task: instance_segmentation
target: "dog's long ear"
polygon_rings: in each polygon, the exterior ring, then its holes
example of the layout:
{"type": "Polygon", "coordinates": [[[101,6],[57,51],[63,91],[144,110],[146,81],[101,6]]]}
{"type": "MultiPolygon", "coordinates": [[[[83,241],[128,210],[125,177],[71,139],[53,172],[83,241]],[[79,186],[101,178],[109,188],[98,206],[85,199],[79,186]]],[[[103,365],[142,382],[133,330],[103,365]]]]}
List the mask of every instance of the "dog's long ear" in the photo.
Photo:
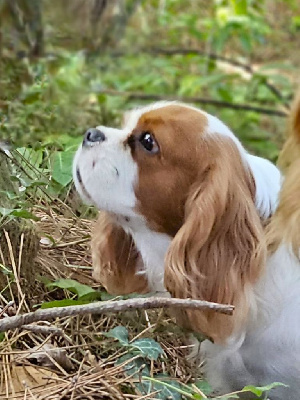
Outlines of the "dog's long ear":
{"type": "Polygon", "coordinates": [[[208,138],[206,151],[201,160],[201,165],[206,165],[191,189],[185,205],[185,222],[174,238],[169,249],[166,259],[165,274],[165,286],[173,297],[199,299],[226,304],[231,304],[235,306],[234,316],[227,316],[213,312],[181,311],[180,316],[181,323],[196,331],[200,331],[215,340],[221,342],[238,328],[242,320],[246,316],[251,294],[251,288],[264,266],[265,256],[265,249],[262,225],[254,205],[255,189],[254,181],[246,163],[241,158],[239,151],[233,142],[228,138],[208,138]]]}
{"type": "Polygon", "coordinates": [[[300,158],[300,89],[296,96],[292,105],[290,116],[288,120],[287,129],[287,134],[286,141],[280,154],[278,160],[278,164],[285,174],[291,164],[292,165],[294,161],[297,162],[300,158]]]}
{"type": "Polygon", "coordinates": [[[300,191],[300,90],[299,90],[292,107],[287,129],[287,139],[283,148],[279,156],[278,164],[283,171],[284,179],[280,196],[278,209],[272,218],[267,231],[267,240],[270,253],[275,252],[281,243],[286,243],[291,246],[296,257],[299,258],[300,236],[300,205],[299,201],[300,191]]]}
{"type": "Polygon", "coordinates": [[[130,235],[129,235],[111,219],[109,215],[104,212],[100,212],[99,217],[93,230],[91,246],[92,250],[93,268],[93,277],[103,285],[110,294],[122,295],[132,293],[144,293],[148,291],[147,278],[143,275],[138,273],[142,266],[142,261],[140,256],[130,235]]]}

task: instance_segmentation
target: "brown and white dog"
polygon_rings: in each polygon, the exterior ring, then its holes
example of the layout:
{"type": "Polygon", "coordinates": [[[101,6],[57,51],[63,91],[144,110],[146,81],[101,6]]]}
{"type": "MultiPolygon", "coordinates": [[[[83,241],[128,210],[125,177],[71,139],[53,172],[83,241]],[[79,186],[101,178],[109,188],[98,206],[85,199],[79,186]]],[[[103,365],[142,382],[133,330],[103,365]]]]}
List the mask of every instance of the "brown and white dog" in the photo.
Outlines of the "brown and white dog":
{"type": "MultiPolygon", "coordinates": [[[[203,343],[208,378],[214,388],[225,391],[237,390],[247,384],[262,385],[277,381],[290,385],[291,389],[275,389],[271,398],[296,400],[300,391],[300,311],[300,274],[299,261],[288,245],[281,245],[285,215],[277,239],[270,234],[278,229],[281,206],[272,224],[268,238],[273,243],[274,253],[270,255],[266,265],[267,247],[264,225],[276,210],[281,181],[279,170],[268,161],[248,154],[234,134],[221,121],[199,109],[179,103],[160,102],[146,107],[136,109],[126,115],[121,129],[100,126],[88,130],[74,160],[74,178],[77,189],[83,198],[102,210],[93,234],[92,247],[95,277],[113,294],[125,294],[133,292],[168,292],[172,297],[201,299],[235,305],[234,317],[221,315],[210,311],[182,311],[179,317],[180,323],[213,339],[203,343]]],[[[298,252],[298,240],[295,245],[298,252]]],[[[298,212],[300,207],[295,203],[298,212]]]]}

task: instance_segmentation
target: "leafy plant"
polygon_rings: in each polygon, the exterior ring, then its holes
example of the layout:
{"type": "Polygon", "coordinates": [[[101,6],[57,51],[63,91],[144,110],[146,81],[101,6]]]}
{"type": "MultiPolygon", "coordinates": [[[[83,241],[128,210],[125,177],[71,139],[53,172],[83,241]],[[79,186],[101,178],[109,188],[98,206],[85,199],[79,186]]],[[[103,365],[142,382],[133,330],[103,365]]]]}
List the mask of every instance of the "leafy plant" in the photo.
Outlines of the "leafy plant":
{"type": "Polygon", "coordinates": [[[97,300],[102,300],[102,296],[101,292],[95,290],[87,285],[82,284],[77,281],[70,279],[60,279],[53,282],[47,282],[46,287],[50,289],[53,288],[65,289],[75,295],[73,298],[66,298],[61,300],[57,300],[43,303],[40,308],[64,307],[66,306],[84,304],[97,300]]]}
{"type": "MultiPolygon", "coordinates": [[[[191,385],[187,385],[180,383],[176,380],[172,379],[168,374],[157,374],[151,375],[149,361],[156,361],[163,356],[163,351],[159,343],[151,338],[136,339],[132,341],[129,340],[129,333],[127,328],[123,326],[117,326],[108,332],[102,335],[117,340],[120,347],[127,350],[126,354],[120,357],[117,361],[117,365],[124,365],[124,370],[125,374],[132,377],[135,386],[138,391],[145,395],[155,392],[155,397],[164,400],[172,398],[176,400],[185,399],[189,399],[202,400],[212,393],[212,390],[206,381],[198,381],[194,385],[200,390],[196,392],[191,385]]],[[[257,396],[265,398],[270,390],[279,386],[286,386],[277,382],[263,387],[247,386],[240,391],[230,393],[226,395],[213,397],[209,396],[212,400],[224,400],[238,398],[241,393],[251,393],[257,396]]]]}
{"type": "Polygon", "coordinates": [[[103,334],[104,336],[116,339],[121,347],[127,349],[127,353],[118,359],[117,364],[124,364],[124,372],[135,380],[135,387],[143,394],[148,394],[154,391],[158,391],[155,396],[160,399],[167,399],[169,398],[180,399],[179,392],[173,389],[180,386],[177,382],[173,382],[169,387],[160,385],[160,378],[167,378],[166,382],[170,381],[170,378],[166,376],[155,375],[152,382],[150,378],[150,366],[149,361],[157,361],[159,357],[163,356],[163,351],[159,343],[150,338],[143,338],[129,341],[129,334],[127,329],[123,326],[118,326],[103,334]]]}

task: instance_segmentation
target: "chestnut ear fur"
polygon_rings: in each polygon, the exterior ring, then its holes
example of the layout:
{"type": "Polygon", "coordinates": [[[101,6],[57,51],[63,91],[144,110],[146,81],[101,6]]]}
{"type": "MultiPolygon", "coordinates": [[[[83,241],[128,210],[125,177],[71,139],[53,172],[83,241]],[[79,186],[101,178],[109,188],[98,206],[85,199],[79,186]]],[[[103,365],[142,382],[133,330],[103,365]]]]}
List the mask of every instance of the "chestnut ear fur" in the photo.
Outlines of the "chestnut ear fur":
{"type": "Polygon", "coordinates": [[[116,225],[111,217],[106,212],[100,212],[99,217],[93,229],[91,246],[92,250],[93,268],[93,275],[94,279],[101,283],[110,294],[122,295],[132,293],[146,293],[148,290],[147,280],[145,276],[137,274],[138,264],[142,262],[140,256],[130,235],[125,232],[120,226],[116,225]]]}
{"type": "Polygon", "coordinates": [[[280,194],[279,205],[267,229],[267,240],[270,253],[275,252],[282,242],[290,244],[296,257],[299,258],[300,236],[300,209],[299,205],[300,191],[300,182],[299,178],[300,164],[300,90],[294,101],[289,119],[287,140],[279,157],[278,164],[283,171],[285,176],[280,194]]]}
{"type": "Polygon", "coordinates": [[[185,206],[185,217],[184,224],[173,239],[166,258],[165,269],[165,286],[173,297],[198,299],[226,304],[231,304],[235,306],[234,316],[227,316],[214,312],[189,310],[180,312],[177,319],[185,326],[205,334],[217,342],[222,342],[239,327],[247,314],[247,306],[250,300],[252,285],[258,278],[264,267],[266,250],[264,243],[263,228],[254,204],[255,188],[253,177],[241,158],[238,150],[235,145],[230,139],[223,137],[210,137],[207,141],[207,148],[201,160],[201,170],[197,179],[190,191],[185,206]]]}

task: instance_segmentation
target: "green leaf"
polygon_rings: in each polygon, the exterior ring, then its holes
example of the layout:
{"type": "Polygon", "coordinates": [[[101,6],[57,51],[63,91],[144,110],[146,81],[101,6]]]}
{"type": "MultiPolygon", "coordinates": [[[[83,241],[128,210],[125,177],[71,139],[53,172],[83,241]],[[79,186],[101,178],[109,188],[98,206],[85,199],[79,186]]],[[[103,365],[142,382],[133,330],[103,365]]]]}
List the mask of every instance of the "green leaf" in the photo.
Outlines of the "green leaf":
{"type": "Polygon", "coordinates": [[[15,193],[10,191],[0,190],[0,195],[2,195],[6,197],[10,200],[15,200],[19,198],[19,197],[20,196],[15,193]]]}
{"type": "Polygon", "coordinates": [[[133,349],[137,349],[140,353],[146,357],[151,360],[157,360],[159,356],[163,354],[163,351],[159,343],[158,343],[154,340],[150,338],[141,338],[143,339],[138,339],[129,344],[133,349]]]}
{"type": "Polygon", "coordinates": [[[243,34],[240,37],[240,41],[244,50],[247,52],[250,52],[252,47],[251,39],[249,35],[243,34]]]}
{"type": "Polygon", "coordinates": [[[261,387],[257,387],[250,385],[243,388],[241,392],[250,392],[258,396],[260,396],[274,388],[281,386],[286,387],[288,387],[289,386],[279,382],[274,382],[274,383],[261,387]]]}
{"type": "Polygon", "coordinates": [[[36,87],[23,93],[21,99],[23,103],[29,105],[35,103],[36,103],[40,100],[41,96],[41,92],[40,88],[36,87]]]}
{"type": "Polygon", "coordinates": [[[195,386],[200,389],[203,394],[208,395],[213,391],[211,387],[207,381],[202,380],[200,381],[195,382],[195,386]]]}
{"type": "Polygon", "coordinates": [[[31,188],[43,186],[46,186],[50,183],[48,182],[47,182],[39,180],[40,181],[34,181],[30,182],[25,185],[27,188],[31,188]]]}
{"type": "Polygon", "coordinates": [[[128,346],[129,341],[128,338],[128,329],[123,326],[118,326],[105,333],[103,333],[104,336],[113,338],[118,340],[122,346],[128,346]]]}
{"type": "Polygon", "coordinates": [[[103,94],[99,93],[101,94],[97,94],[97,100],[99,104],[105,104],[107,99],[107,95],[103,94]]]}
{"type": "MultiPolygon", "coordinates": [[[[104,301],[108,301],[116,298],[116,295],[112,295],[103,290],[104,291],[99,292],[101,293],[101,300],[104,301]]],[[[118,296],[118,299],[123,299],[123,296],[118,296]]]]}
{"type": "Polygon", "coordinates": [[[52,175],[53,179],[64,187],[68,185],[72,180],[72,168],[73,160],[75,153],[75,151],[67,151],[63,152],[61,151],[57,151],[53,156],[52,161],[53,159],[52,175]]]}
{"type": "Polygon", "coordinates": [[[138,358],[134,358],[135,356],[136,355],[130,352],[117,359],[115,365],[119,365],[124,363],[125,361],[132,360],[125,364],[124,367],[124,371],[127,376],[132,375],[138,374],[140,378],[141,375],[146,376],[150,376],[150,371],[149,367],[145,361],[142,357],[138,358]]]}
{"type": "Polygon", "coordinates": [[[36,150],[26,147],[16,148],[16,153],[20,155],[18,158],[21,163],[25,168],[27,167],[28,169],[26,162],[23,160],[25,160],[33,166],[37,167],[41,165],[43,158],[43,151],[42,149],[36,150]]]}
{"type": "MultiPolygon", "coordinates": [[[[169,379],[164,378],[164,380],[157,381],[154,385],[154,389],[157,390],[162,390],[155,396],[160,399],[166,400],[170,399],[175,400],[181,400],[182,396],[181,386],[177,381],[169,379]]],[[[164,377],[161,375],[155,375],[155,379],[162,378],[164,377]]]]}
{"type": "Polygon", "coordinates": [[[53,146],[56,148],[58,148],[68,152],[71,151],[77,151],[78,147],[82,142],[83,139],[82,136],[74,137],[67,134],[61,134],[58,139],[56,136],[48,137],[44,140],[43,145],[53,146]]]}
{"type": "Polygon", "coordinates": [[[11,209],[0,207],[0,214],[4,217],[5,217],[11,214],[11,213],[15,210],[11,209]]]}
{"type": "Polygon", "coordinates": [[[296,30],[300,28],[300,16],[298,15],[293,17],[292,18],[292,27],[296,30]]]}
{"type": "MultiPolygon", "coordinates": [[[[88,298],[87,296],[92,294],[93,295],[98,292],[97,291],[90,287],[86,285],[82,284],[77,281],[70,279],[60,279],[58,280],[50,283],[46,285],[48,288],[54,287],[64,289],[66,289],[73,293],[77,295],[80,300],[85,300],[86,302],[88,298]]],[[[99,292],[99,298],[101,294],[99,292]]]]}
{"type": "Polygon", "coordinates": [[[14,210],[9,214],[16,217],[26,219],[30,219],[35,221],[39,221],[40,219],[40,218],[36,216],[32,213],[26,210],[14,210]]]}
{"type": "Polygon", "coordinates": [[[235,14],[238,15],[247,15],[247,0],[231,0],[231,3],[235,14]]]}
{"type": "Polygon", "coordinates": [[[286,70],[295,71],[296,69],[296,67],[291,64],[288,64],[284,62],[273,62],[269,63],[265,63],[261,66],[259,68],[256,72],[273,69],[278,70],[282,69],[286,70]]]}
{"type": "Polygon", "coordinates": [[[191,394],[182,389],[181,385],[177,381],[171,380],[168,376],[161,374],[157,374],[152,378],[147,376],[143,376],[142,382],[136,385],[142,392],[147,394],[155,391],[159,392],[155,394],[155,398],[166,400],[170,399],[175,400],[181,400],[183,396],[191,394]]]}
{"type": "MultiPolygon", "coordinates": [[[[127,295],[119,295],[117,296],[119,300],[124,300],[134,298],[146,298],[150,297],[154,295],[154,292],[150,292],[145,294],[135,293],[131,293],[127,295]]],[[[102,291],[101,294],[101,299],[102,301],[106,301],[117,298],[116,297],[116,295],[112,295],[106,292],[107,291],[102,291]]]]}
{"type": "Polygon", "coordinates": [[[77,305],[87,304],[88,302],[78,299],[79,300],[69,299],[64,299],[62,300],[58,300],[47,302],[41,304],[41,309],[53,308],[60,307],[64,307],[68,306],[77,305]]]}
{"type": "Polygon", "coordinates": [[[221,99],[229,102],[233,102],[232,94],[228,87],[218,87],[217,90],[218,94],[220,95],[221,99]]]}
{"type": "Polygon", "coordinates": [[[94,290],[79,297],[80,300],[88,302],[92,302],[98,300],[98,301],[102,300],[102,293],[98,291],[94,290]]]}
{"type": "Polygon", "coordinates": [[[13,216],[18,218],[29,219],[36,221],[39,221],[40,219],[32,213],[26,210],[22,209],[11,209],[0,207],[0,213],[3,217],[10,216],[8,215],[13,216]]]}

